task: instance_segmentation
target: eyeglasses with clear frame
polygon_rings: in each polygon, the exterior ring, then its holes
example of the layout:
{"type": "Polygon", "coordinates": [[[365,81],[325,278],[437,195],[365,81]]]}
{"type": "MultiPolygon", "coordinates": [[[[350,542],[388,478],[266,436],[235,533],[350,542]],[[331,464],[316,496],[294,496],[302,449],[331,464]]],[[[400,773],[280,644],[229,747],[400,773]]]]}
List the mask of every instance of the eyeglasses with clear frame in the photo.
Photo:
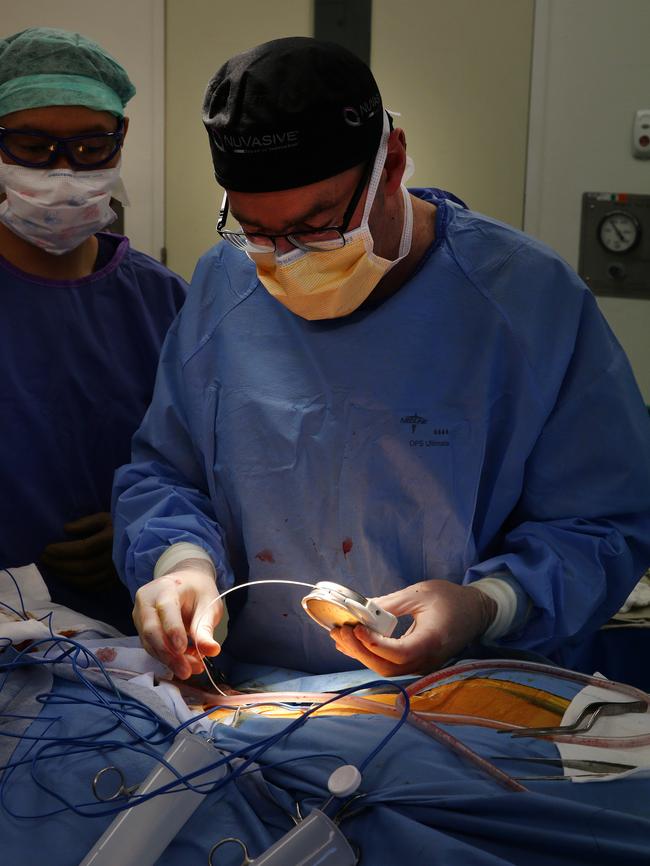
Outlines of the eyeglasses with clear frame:
{"type": "Polygon", "coordinates": [[[36,130],[15,129],[0,127],[0,149],[16,163],[29,168],[45,168],[54,164],[60,154],[64,155],[71,166],[77,169],[93,169],[98,168],[110,161],[118,152],[122,146],[124,135],[124,121],[120,118],[117,130],[110,132],[99,132],[61,138],[36,130]]]}
{"type": "Polygon", "coordinates": [[[309,252],[321,252],[345,246],[345,235],[362,194],[367,184],[372,166],[372,160],[365,168],[344,214],[341,225],[314,229],[302,230],[277,235],[239,231],[231,231],[224,228],[229,212],[228,195],[225,191],[219,214],[216,229],[220,237],[242,251],[260,253],[274,253],[277,248],[277,239],[285,240],[298,249],[309,252]]]}

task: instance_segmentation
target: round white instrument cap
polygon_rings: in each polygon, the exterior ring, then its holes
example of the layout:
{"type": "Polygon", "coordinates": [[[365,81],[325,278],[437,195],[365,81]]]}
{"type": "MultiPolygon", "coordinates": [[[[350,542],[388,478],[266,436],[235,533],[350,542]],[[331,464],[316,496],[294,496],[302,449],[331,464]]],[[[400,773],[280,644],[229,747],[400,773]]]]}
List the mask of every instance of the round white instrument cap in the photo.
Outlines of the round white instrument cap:
{"type": "Polygon", "coordinates": [[[328,788],[331,794],[337,797],[344,797],[353,793],[358,789],[362,779],[361,774],[357,767],[353,765],[343,765],[335,770],[330,776],[328,782],[328,788]]]}

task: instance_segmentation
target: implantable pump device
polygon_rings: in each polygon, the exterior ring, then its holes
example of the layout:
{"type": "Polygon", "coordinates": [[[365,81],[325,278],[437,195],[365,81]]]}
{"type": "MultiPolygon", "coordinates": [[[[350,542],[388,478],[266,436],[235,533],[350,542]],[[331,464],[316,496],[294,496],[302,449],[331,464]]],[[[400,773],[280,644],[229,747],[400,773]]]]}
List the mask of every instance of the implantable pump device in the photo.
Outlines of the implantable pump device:
{"type": "Polygon", "coordinates": [[[336,627],[360,624],[385,637],[391,637],[397,623],[396,617],[359,593],[337,583],[326,581],[315,583],[314,589],[302,599],[302,607],[312,619],[328,631],[336,627]]]}

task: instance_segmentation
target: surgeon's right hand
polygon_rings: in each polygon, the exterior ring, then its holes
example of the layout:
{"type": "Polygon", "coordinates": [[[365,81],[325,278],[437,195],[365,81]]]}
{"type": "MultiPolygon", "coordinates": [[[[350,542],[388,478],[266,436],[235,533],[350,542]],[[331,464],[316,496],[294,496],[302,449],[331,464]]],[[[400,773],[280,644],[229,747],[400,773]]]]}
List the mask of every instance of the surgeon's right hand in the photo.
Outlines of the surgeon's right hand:
{"type": "Polygon", "coordinates": [[[223,614],[223,602],[219,599],[212,564],[204,560],[190,559],[178,564],[169,572],[152,580],[136,592],[133,616],[134,622],[146,651],[169,667],[178,678],[184,679],[203,670],[201,658],[205,656],[215,656],[220,652],[221,646],[213,637],[214,628],[219,624],[223,614]]]}

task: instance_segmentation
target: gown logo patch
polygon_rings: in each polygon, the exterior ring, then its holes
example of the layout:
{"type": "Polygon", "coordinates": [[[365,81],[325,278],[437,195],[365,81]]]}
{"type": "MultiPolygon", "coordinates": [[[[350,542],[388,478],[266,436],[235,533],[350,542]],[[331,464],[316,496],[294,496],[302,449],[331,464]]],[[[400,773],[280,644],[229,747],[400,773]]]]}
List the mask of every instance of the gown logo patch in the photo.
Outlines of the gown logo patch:
{"type": "Polygon", "coordinates": [[[411,425],[411,433],[415,434],[418,425],[425,424],[427,423],[427,419],[423,418],[416,413],[412,415],[405,416],[400,419],[400,423],[405,424],[411,425]]]}
{"type": "MultiPolygon", "coordinates": [[[[431,439],[418,439],[410,438],[409,443],[410,447],[450,446],[448,441],[449,429],[441,427],[430,430],[430,435],[438,438],[431,439]]],[[[411,426],[411,435],[414,436],[419,426],[427,424],[428,420],[415,412],[414,414],[401,417],[400,423],[411,426]]]]}

